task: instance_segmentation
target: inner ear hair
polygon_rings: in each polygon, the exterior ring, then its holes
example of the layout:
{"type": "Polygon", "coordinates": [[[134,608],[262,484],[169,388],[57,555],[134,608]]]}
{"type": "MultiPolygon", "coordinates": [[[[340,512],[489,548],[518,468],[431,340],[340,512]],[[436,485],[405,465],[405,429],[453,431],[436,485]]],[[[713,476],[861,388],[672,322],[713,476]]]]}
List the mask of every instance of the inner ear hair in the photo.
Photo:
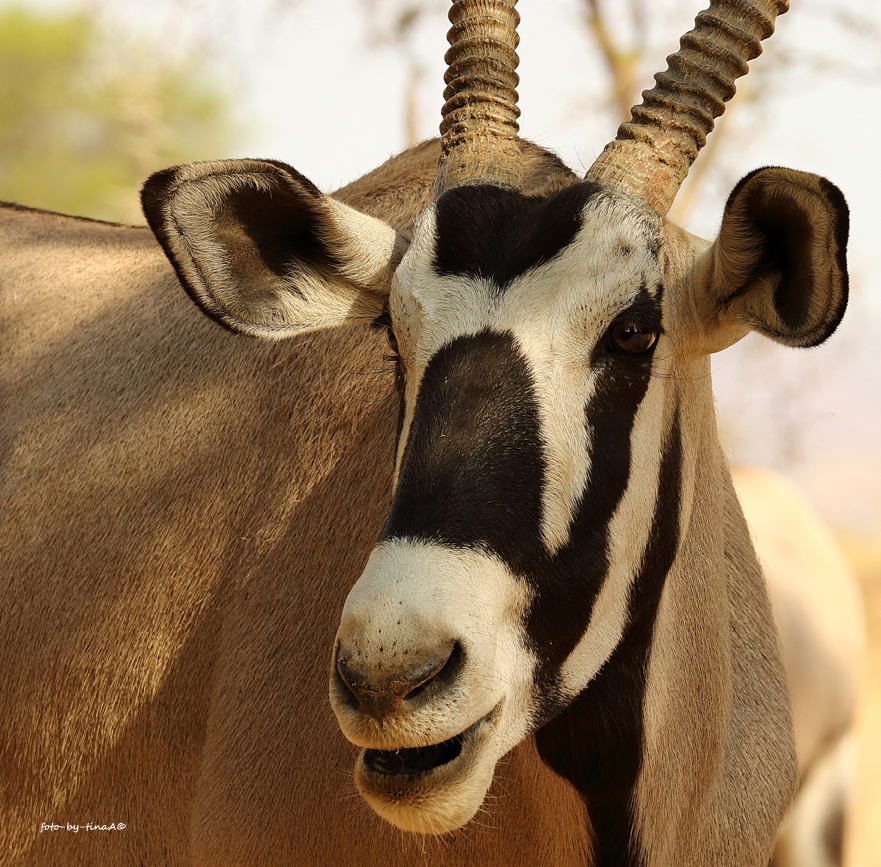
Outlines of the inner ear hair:
{"type": "Polygon", "coordinates": [[[720,321],[746,326],[787,345],[805,347],[820,344],[833,333],[843,316],[848,296],[846,253],[849,220],[847,204],[840,190],[823,177],[786,168],[770,167],[756,170],[742,179],[729,196],[714,253],[711,291],[720,321]]]}
{"type": "Polygon", "coordinates": [[[394,271],[407,247],[407,239],[390,226],[322,194],[312,183],[286,164],[273,161],[235,160],[180,166],[155,175],[146,183],[142,197],[148,221],[165,249],[188,293],[207,315],[234,331],[274,338],[331,326],[349,318],[371,320],[382,310],[394,271]]]}

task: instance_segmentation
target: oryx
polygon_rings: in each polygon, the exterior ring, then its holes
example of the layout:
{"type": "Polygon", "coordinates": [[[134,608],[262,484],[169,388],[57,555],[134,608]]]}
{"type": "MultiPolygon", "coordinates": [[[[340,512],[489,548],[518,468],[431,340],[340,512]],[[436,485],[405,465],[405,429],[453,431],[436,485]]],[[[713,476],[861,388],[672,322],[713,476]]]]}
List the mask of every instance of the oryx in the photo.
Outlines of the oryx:
{"type": "Polygon", "coordinates": [[[207,163],[167,170],[144,187],[145,213],[189,294],[209,316],[242,333],[277,339],[353,319],[373,320],[387,330],[400,374],[401,408],[392,502],[378,541],[343,610],[331,667],[331,701],[345,736],[362,750],[354,770],[357,788],[380,815],[406,830],[439,834],[465,825],[483,804],[499,759],[533,733],[542,759],[575,787],[586,805],[599,864],[764,864],[796,778],[789,708],[767,596],[715,431],[708,358],[754,329],[792,347],[817,345],[834,331],[846,306],[847,209],[840,191],[824,179],[779,167],[757,170],[734,187],[714,244],[692,237],[664,218],[689,167],[785,2],[719,0],[702,13],[652,90],[581,181],[541,196],[524,192],[516,109],[516,12],[512,1],[453,3],[440,161],[432,200],[409,234],[324,196],[294,170],[278,163],[207,163]]]}
{"type": "Polygon", "coordinates": [[[2,701],[7,850],[21,864],[56,858],[206,864],[409,863],[420,850],[339,796],[353,759],[357,788],[379,814],[404,829],[435,833],[466,828],[428,850],[433,861],[455,864],[766,864],[797,775],[788,701],[767,594],[716,434],[707,358],[753,329],[795,347],[818,344],[835,329],[845,305],[847,210],[839,190],[823,179],[784,169],[760,169],[734,188],[714,244],[690,236],[663,217],[699,147],[784,3],[715,1],[584,181],[516,136],[514,3],[477,0],[455,3],[439,171],[434,142],[415,148],[330,198],[285,164],[241,159],[177,167],[152,177],[144,189],[145,214],[187,290],[207,314],[235,331],[293,342],[238,342],[189,318],[145,232],[25,212],[9,215],[4,257],[14,305],[0,353],[11,388],[5,503],[6,659],[2,701]],[[35,832],[47,810],[72,823],[101,810],[124,814],[128,835],[62,839],[35,832]],[[394,371],[377,371],[382,331],[393,346],[394,371]],[[332,701],[347,747],[322,700],[329,656],[332,701]],[[50,262],[37,261],[43,239],[51,239],[50,262]],[[470,821],[485,804],[487,829],[470,821]]]}

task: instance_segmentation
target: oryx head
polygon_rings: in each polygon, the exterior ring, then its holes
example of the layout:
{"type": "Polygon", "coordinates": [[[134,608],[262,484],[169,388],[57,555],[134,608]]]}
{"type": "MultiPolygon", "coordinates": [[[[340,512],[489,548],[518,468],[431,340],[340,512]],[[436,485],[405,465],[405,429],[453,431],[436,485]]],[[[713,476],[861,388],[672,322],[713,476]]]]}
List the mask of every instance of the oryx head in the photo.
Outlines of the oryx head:
{"type": "Polygon", "coordinates": [[[441,832],[464,825],[481,805],[500,756],[566,709],[580,695],[621,703],[621,728],[638,725],[646,652],[660,593],[689,521],[693,473],[712,412],[707,357],[754,329],[791,346],[814,346],[834,331],[846,303],[846,209],[838,189],[819,177],[774,167],[749,174],[731,193],[716,242],[701,242],[664,219],[698,149],[786,2],[712,2],[646,98],[582,180],[545,196],[524,194],[516,124],[516,0],[461,0],[452,7],[442,154],[433,199],[410,236],[323,195],[303,177],[281,163],[248,161],[196,164],[155,175],[145,190],[146,214],[192,296],[208,314],[239,332],[277,338],[357,318],[385,326],[400,369],[402,414],[392,506],[370,559],[345,604],[331,662],[331,700],[345,736],[363,748],[354,773],[360,792],[381,815],[408,831],[441,832]],[[615,665],[618,679],[611,685],[597,674],[615,665]]]}

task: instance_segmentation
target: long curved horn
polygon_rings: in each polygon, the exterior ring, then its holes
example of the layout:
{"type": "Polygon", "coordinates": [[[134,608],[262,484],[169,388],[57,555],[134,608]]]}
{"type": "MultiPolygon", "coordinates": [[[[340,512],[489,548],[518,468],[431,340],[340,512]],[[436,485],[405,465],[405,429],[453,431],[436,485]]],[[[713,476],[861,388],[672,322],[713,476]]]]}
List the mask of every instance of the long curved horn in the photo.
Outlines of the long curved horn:
{"type": "Polygon", "coordinates": [[[465,184],[482,183],[519,190],[522,185],[522,166],[519,148],[517,94],[518,77],[515,71],[519,61],[516,51],[519,40],[516,30],[520,17],[514,7],[517,0],[459,0],[450,7],[449,18],[452,26],[447,35],[451,46],[444,57],[448,65],[441,124],[442,148],[434,194],[436,199],[444,190],[465,184]]]}
{"type": "Polygon", "coordinates": [[[694,28],[681,38],[679,51],[667,58],[668,68],[655,76],[656,87],[643,93],[643,103],[632,109],[632,119],[619,127],[616,140],[608,144],[587,173],[586,179],[605,185],[617,186],[635,195],[663,216],[667,213],[695,158],[735,90],[734,81],[748,71],[747,62],[762,53],[760,41],[773,34],[775,18],[789,10],[789,0],[711,0],[710,7],[697,15],[694,28]]]}

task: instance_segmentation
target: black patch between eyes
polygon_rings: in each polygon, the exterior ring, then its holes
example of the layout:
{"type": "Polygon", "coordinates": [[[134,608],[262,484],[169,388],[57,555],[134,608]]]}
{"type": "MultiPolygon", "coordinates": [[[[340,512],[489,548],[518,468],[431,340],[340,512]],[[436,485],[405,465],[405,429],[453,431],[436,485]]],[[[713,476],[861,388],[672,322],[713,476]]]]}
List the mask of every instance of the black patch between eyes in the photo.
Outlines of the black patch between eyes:
{"type": "Polygon", "coordinates": [[[516,278],[531,269],[552,259],[570,244],[581,227],[583,208],[601,189],[595,184],[584,182],[564,189],[547,198],[525,196],[521,193],[490,186],[466,186],[452,189],[441,196],[436,205],[437,236],[433,268],[441,276],[458,275],[491,280],[501,292],[516,278]]]}

